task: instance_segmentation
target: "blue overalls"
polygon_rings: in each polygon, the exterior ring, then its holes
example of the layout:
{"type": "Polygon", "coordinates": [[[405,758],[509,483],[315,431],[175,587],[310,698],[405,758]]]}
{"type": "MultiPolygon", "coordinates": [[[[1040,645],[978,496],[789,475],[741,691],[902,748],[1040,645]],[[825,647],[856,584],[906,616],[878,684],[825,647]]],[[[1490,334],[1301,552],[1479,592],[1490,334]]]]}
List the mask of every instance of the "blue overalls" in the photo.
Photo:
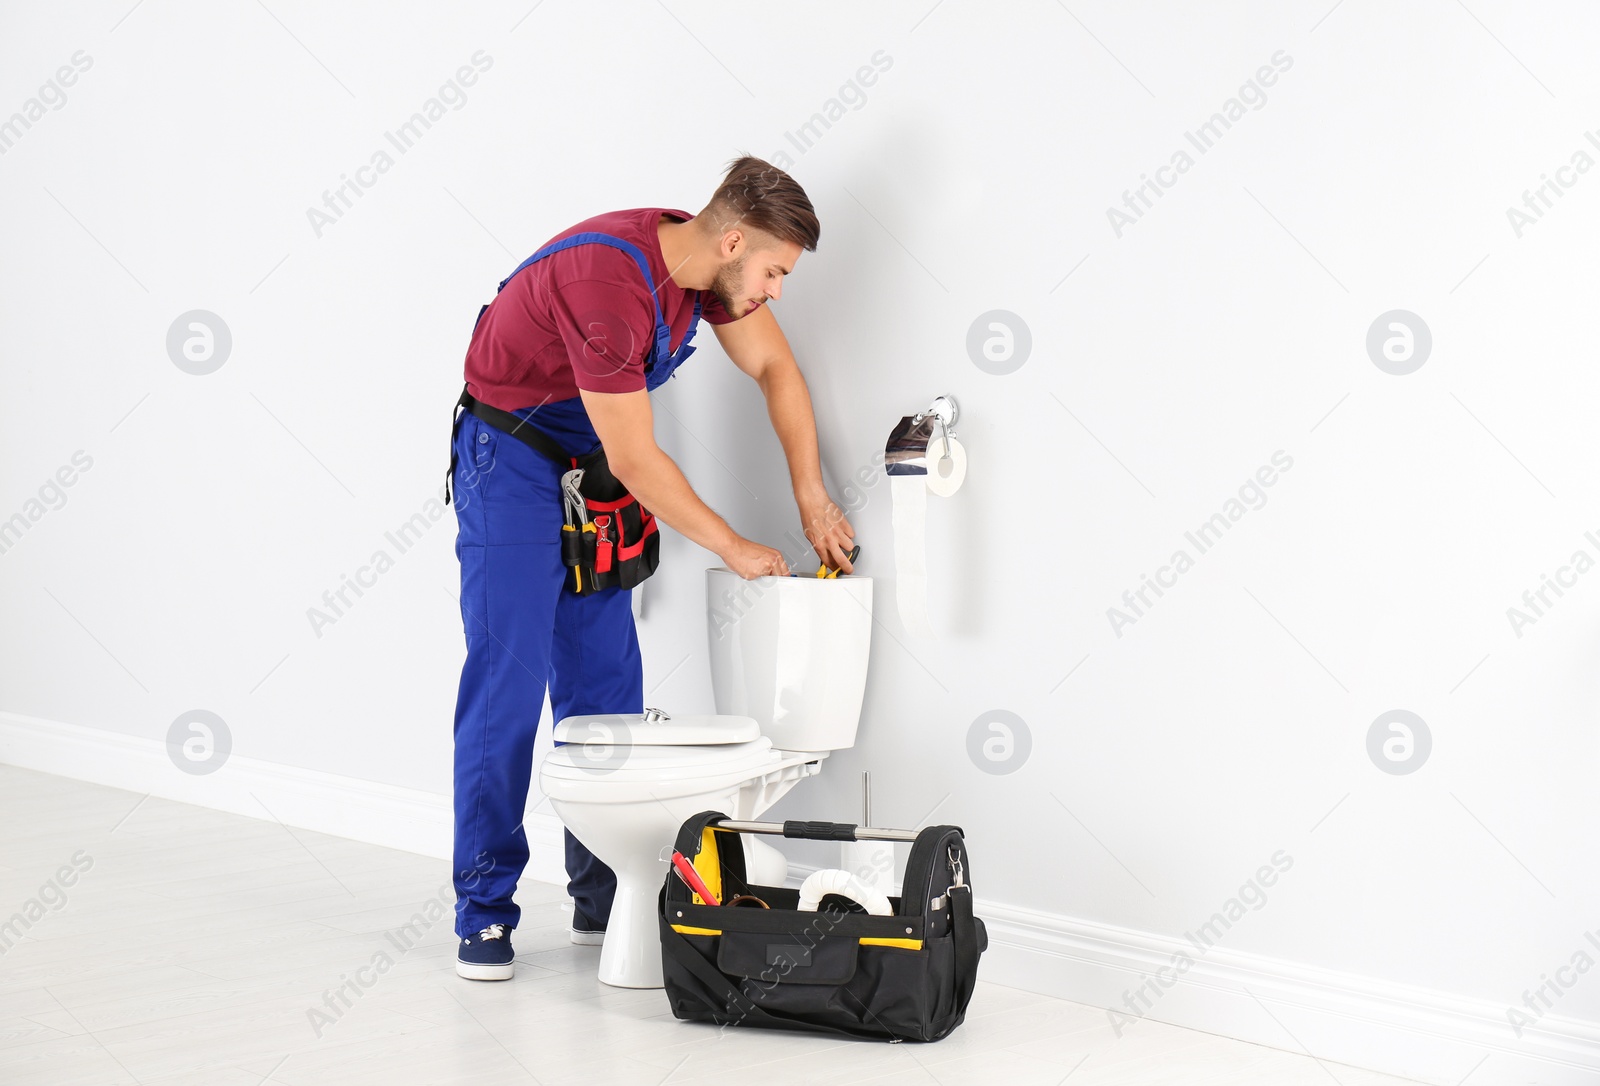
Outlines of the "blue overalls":
{"type": "MultiPolygon", "coordinates": [[[[629,591],[614,587],[583,597],[565,589],[559,532],[564,520],[560,481],[564,467],[464,410],[453,423],[451,480],[458,521],[456,552],[461,568],[461,607],[467,647],[454,721],[454,874],[457,936],[464,938],[495,922],[515,929],[521,914],[512,897],[530,853],[522,822],[531,778],[534,742],[547,686],[555,722],[576,714],[643,712],[642,665],[629,591]]],[[[629,254],[641,270],[655,303],[655,339],[645,363],[646,389],[656,390],[690,354],[701,311],[698,297],[681,345],[673,352],[646,256],[635,245],[605,233],[587,232],[559,240],[528,257],[499,287],[530,265],[554,253],[580,244],[606,244],[629,254]]],[[[564,829],[568,891],[582,915],[601,925],[608,920],[616,885],[614,872],[564,829]]],[[[600,445],[579,396],[513,412],[553,437],[568,452],[581,456],[600,445]]]]}

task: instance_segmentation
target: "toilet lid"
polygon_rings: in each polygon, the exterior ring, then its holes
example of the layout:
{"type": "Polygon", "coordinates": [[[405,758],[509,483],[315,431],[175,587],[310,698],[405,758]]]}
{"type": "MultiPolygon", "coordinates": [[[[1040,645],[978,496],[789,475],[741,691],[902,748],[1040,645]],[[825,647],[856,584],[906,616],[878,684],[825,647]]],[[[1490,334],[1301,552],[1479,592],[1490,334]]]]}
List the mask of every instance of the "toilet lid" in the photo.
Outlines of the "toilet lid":
{"type": "Polygon", "coordinates": [[[760,736],[760,727],[752,717],[731,715],[674,715],[658,720],[646,720],[643,713],[626,714],[593,714],[567,716],[557,723],[553,737],[557,742],[578,742],[624,746],[664,746],[737,744],[751,742],[760,736]]]}
{"type": "Polygon", "coordinates": [[[697,776],[715,776],[752,770],[782,758],[771,746],[770,738],[761,736],[748,743],[658,746],[639,744],[629,746],[576,742],[553,748],[546,756],[541,767],[541,774],[568,780],[590,780],[609,777],[627,780],[668,780],[691,779],[697,776]]]}

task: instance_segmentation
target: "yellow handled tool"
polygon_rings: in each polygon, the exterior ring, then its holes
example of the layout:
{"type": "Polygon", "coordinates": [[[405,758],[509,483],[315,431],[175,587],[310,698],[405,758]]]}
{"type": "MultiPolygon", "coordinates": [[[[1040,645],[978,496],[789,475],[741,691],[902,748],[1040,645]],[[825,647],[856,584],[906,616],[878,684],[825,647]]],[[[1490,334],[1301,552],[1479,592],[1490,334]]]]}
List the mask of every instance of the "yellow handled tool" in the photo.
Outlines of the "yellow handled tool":
{"type": "MultiPolygon", "coordinates": [[[[840,570],[824,564],[817,572],[815,576],[821,579],[836,579],[840,574],[840,570]]],[[[856,545],[847,553],[847,558],[853,567],[860,550],[860,546],[856,545]]]]}

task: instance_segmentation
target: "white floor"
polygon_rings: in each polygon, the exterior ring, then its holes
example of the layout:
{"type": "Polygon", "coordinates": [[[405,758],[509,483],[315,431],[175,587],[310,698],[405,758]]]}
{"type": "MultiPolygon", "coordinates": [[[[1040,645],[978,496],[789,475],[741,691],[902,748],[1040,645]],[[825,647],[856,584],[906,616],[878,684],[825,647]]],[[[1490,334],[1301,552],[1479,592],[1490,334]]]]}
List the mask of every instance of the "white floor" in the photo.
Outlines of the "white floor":
{"type": "Polygon", "coordinates": [[[979,982],[966,1022],[941,1043],[892,1045],[678,1022],[659,990],[631,991],[602,986],[594,976],[599,950],[568,943],[569,902],[559,886],[523,881],[515,980],[493,983],[464,981],[454,975],[453,900],[446,862],[0,764],[0,1084],[196,1086],[435,1083],[761,1083],[951,1083],[963,1081],[1115,1086],[1228,1084],[1400,1086],[1401,1080],[1153,1022],[1140,1022],[1116,1038],[1102,1010],[979,982]],[[389,937],[430,905],[437,919],[410,947],[389,937]],[[44,913],[18,942],[3,926],[32,900],[44,913]],[[77,862],[71,886],[57,872],[77,862]],[[344,983],[348,1006],[328,996],[344,983]]]}

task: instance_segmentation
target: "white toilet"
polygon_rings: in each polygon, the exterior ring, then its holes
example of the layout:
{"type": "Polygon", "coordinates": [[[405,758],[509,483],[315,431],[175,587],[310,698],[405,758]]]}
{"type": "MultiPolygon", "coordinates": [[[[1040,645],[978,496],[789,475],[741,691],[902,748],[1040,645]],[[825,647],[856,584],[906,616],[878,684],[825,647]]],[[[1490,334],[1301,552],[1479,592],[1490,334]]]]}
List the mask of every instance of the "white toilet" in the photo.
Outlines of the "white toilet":
{"type": "MultiPolygon", "coordinates": [[[[656,899],[669,867],[668,856],[682,822],[699,811],[720,810],[737,819],[757,819],[802,778],[817,774],[829,752],[854,746],[865,687],[871,634],[872,580],[865,577],[766,576],[747,581],[725,568],[707,569],[707,622],[716,715],[692,715],[650,710],[645,713],[571,716],[557,723],[553,738],[567,745],[553,748],[540,765],[540,785],[563,824],[616,874],[618,884],[599,963],[599,980],[618,987],[646,988],[663,986],[656,899]]],[[[788,865],[779,851],[744,833],[749,882],[782,886],[788,865]]]]}

